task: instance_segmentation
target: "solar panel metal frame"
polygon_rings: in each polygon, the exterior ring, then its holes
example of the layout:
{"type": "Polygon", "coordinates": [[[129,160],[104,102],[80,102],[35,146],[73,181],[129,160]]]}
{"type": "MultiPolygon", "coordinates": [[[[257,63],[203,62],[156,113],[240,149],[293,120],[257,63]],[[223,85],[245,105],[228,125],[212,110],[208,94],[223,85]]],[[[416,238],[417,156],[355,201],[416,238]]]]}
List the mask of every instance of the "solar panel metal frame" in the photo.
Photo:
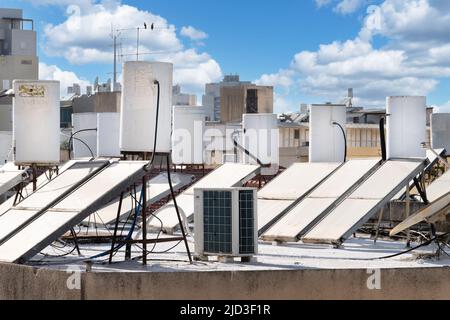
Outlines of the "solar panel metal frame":
{"type": "MultiPolygon", "coordinates": [[[[304,228],[298,232],[296,236],[294,241],[300,241],[301,237],[303,236],[314,226],[336,207],[341,203],[352,193],[369,177],[381,166],[381,159],[367,172],[339,196],[323,211],[304,228]]],[[[288,208],[283,216],[285,216],[304,201],[309,198],[335,174],[347,164],[350,162],[346,162],[325,179],[313,190],[306,195],[299,201],[292,206],[288,208]]],[[[264,233],[262,238],[266,240],[277,241],[290,241],[294,239],[267,238],[264,238],[264,233]]],[[[314,199],[332,199],[330,198],[323,198],[315,197],[314,199]]],[[[266,230],[266,232],[270,230],[270,228],[266,230]]],[[[274,225],[270,226],[273,227],[274,225]]]]}
{"type": "MultiPolygon", "coordinates": [[[[56,229],[25,253],[23,254],[17,259],[10,262],[23,264],[44,249],[56,239],[74,226],[79,223],[92,213],[118,197],[123,192],[131,186],[140,181],[144,176],[148,174],[142,167],[142,170],[137,170],[126,178],[121,181],[106,193],[101,196],[94,202],[77,212],[75,216],[56,229]]],[[[107,171],[107,169],[116,163],[125,163],[123,162],[118,162],[112,163],[108,162],[109,164],[104,167],[100,171],[93,175],[83,183],[78,185],[74,190],[64,197],[62,197],[50,207],[45,210],[40,216],[32,221],[35,221],[48,212],[56,212],[60,211],[63,212],[63,210],[51,209],[68,198],[70,194],[82,188],[89,181],[107,171]]],[[[14,234],[18,234],[25,228],[23,227],[14,234]]],[[[6,243],[6,241],[2,241],[0,247],[6,243]]],[[[28,226],[33,222],[26,224],[28,226]]]]}
{"type": "MultiPolygon", "coordinates": [[[[0,205],[0,217],[8,211],[14,206],[14,198],[11,198],[6,201],[0,205]]],[[[40,175],[37,180],[37,190],[38,190],[50,182],[56,177],[50,180],[45,176],[51,172],[47,171],[46,173],[40,175]]],[[[65,171],[70,168],[73,164],[77,162],[78,161],[72,160],[71,160],[66,163],[60,168],[59,167],[59,171],[58,175],[62,174],[65,171]]],[[[27,195],[24,200],[30,196],[34,193],[32,183],[28,183],[28,185],[26,185],[24,189],[27,195]]]]}
{"type": "Polygon", "coordinates": [[[4,173],[9,175],[10,173],[12,177],[0,184],[0,196],[4,194],[24,181],[27,176],[25,171],[23,170],[2,170],[0,167],[0,175],[4,173]],[[15,173],[15,175],[12,174],[15,173]]]}
{"type": "MultiPolygon", "coordinates": [[[[422,172],[429,163],[429,159],[416,159],[411,158],[407,159],[391,159],[387,161],[407,161],[416,162],[419,164],[413,172],[412,172],[388,194],[384,197],[363,216],[348,230],[338,239],[322,239],[302,238],[302,241],[306,243],[323,243],[332,244],[338,246],[342,245],[345,241],[363,226],[365,222],[373,216],[378,212],[404,187],[409,184],[412,179],[422,172]]],[[[369,179],[379,171],[383,167],[382,165],[379,169],[372,173],[373,174],[366,179],[369,179]]],[[[327,217],[328,216],[324,216],[321,221],[317,222],[316,226],[327,217]]],[[[330,211],[329,214],[333,212],[334,211],[330,211]]],[[[315,228],[313,227],[310,231],[311,231],[315,228]]],[[[348,199],[347,197],[343,202],[348,199]]],[[[355,192],[359,189],[357,189],[353,192],[355,192]]]]}
{"type": "MultiPolygon", "coordinates": [[[[258,235],[261,236],[278,221],[289,212],[296,206],[313,192],[319,186],[331,176],[341,168],[345,164],[335,164],[336,168],[329,173],[324,176],[318,183],[314,185],[304,193],[295,199],[292,200],[293,202],[283,210],[280,212],[269,221],[263,227],[259,228],[258,235]]],[[[258,191],[258,201],[261,200],[284,201],[288,201],[285,199],[268,199],[259,197],[260,193],[258,191]]],[[[268,185],[272,186],[276,183],[276,179],[273,179],[268,185]]],[[[332,165],[332,163],[323,163],[323,165],[332,165]]],[[[286,174],[287,169],[286,171],[281,174],[286,174]]],[[[304,166],[308,165],[306,162],[304,166]]],[[[317,165],[321,163],[315,163],[317,165]]],[[[262,189],[261,191],[265,188],[262,189]]]]}
{"type": "MultiPolygon", "coordinates": [[[[428,156],[429,163],[428,164],[423,171],[423,173],[427,173],[428,172],[439,162],[440,158],[436,155],[432,154],[433,157],[431,158],[428,156]],[[429,160],[432,159],[432,161],[429,160]]],[[[400,191],[394,198],[401,200],[404,200],[406,197],[406,191],[400,191]]],[[[435,151],[439,156],[444,157],[446,153],[446,149],[435,149],[435,151]]],[[[414,188],[414,183],[410,183],[410,190],[414,188]]]]}
{"type": "MultiPolygon", "coordinates": [[[[93,213],[90,216],[95,214],[101,218],[102,223],[107,225],[115,222],[117,218],[117,208],[119,203],[119,199],[116,199],[112,202],[111,202],[104,207],[93,213]],[[109,210],[107,209],[111,209],[111,214],[105,214],[104,210],[109,210]]],[[[167,189],[155,195],[152,195],[152,180],[153,182],[157,179],[164,177],[167,179],[167,174],[162,173],[148,182],[149,186],[148,185],[149,193],[147,199],[149,199],[147,203],[149,205],[153,204],[169,196],[170,194],[170,187],[167,181],[167,189]]],[[[176,192],[189,184],[192,179],[192,176],[189,180],[189,176],[181,174],[172,174],[173,189],[176,192]],[[179,178],[177,183],[177,177],[179,178]]],[[[131,200],[131,196],[129,195],[123,199],[122,210],[119,219],[122,219],[130,214],[131,206],[127,207],[126,203],[131,200]]],[[[83,221],[83,225],[91,225],[90,221],[88,221],[88,217],[83,221]]]]}
{"type": "Polygon", "coordinates": [[[446,191],[450,191],[450,170],[449,170],[437,179],[426,188],[427,195],[428,201],[433,202],[437,200],[441,197],[446,194],[446,191]]]}
{"type": "MultiPolygon", "coordinates": [[[[92,177],[97,174],[110,163],[107,161],[100,162],[77,162],[72,165],[69,169],[60,175],[58,175],[52,182],[56,181],[56,179],[61,178],[64,173],[73,168],[81,165],[85,166],[90,165],[95,165],[97,164],[101,166],[90,174],[86,176],[74,185],[69,188],[61,195],[49,203],[38,209],[34,208],[35,213],[28,219],[9,233],[0,239],[0,246],[1,246],[23,229],[32,223],[51,208],[61,202],[66,197],[76,190],[92,177]]],[[[30,210],[33,208],[28,208],[20,207],[20,203],[19,205],[11,209],[20,209],[30,210]]],[[[44,185],[32,195],[37,195],[39,191],[50,183],[50,182],[44,185]]]]}
{"type": "Polygon", "coordinates": [[[394,236],[401,232],[406,230],[422,222],[429,222],[431,223],[440,216],[444,216],[450,214],[450,192],[448,192],[432,203],[407,219],[398,225],[391,231],[390,236],[394,236]]]}
{"type": "MultiPolygon", "coordinates": [[[[177,200],[192,197],[192,204],[189,205],[193,212],[184,212],[182,207],[182,201],[177,202],[179,208],[183,211],[182,214],[185,214],[187,222],[193,221],[194,215],[194,190],[200,188],[215,188],[215,186],[202,186],[202,181],[206,178],[211,177],[212,174],[219,172],[221,169],[230,167],[237,164],[225,164],[215,170],[208,175],[201,179],[195,182],[192,186],[182,193],[177,196],[177,200]]],[[[165,216],[170,214],[165,211],[174,207],[173,200],[155,212],[148,220],[148,227],[152,229],[162,229],[158,219],[154,219],[157,217],[164,220],[164,217],[161,217],[161,213],[164,212],[165,216]],[[158,220],[155,222],[153,221],[158,220]]],[[[240,178],[239,181],[235,181],[232,185],[222,187],[226,188],[241,187],[247,182],[256,176],[258,172],[261,168],[256,165],[248,165],[238,164],[240,165],[254,168],[251,172],[245,176],[240,178]]],[[[179,225],[175,210],[173,208],[173,215],[170,217],[173,218],[173,223],[169,225],[163,222],[163,231],[169,234],[173,234],[179,225]]],[[[219,187],[215,189],[221,189],[219,187]]]]}

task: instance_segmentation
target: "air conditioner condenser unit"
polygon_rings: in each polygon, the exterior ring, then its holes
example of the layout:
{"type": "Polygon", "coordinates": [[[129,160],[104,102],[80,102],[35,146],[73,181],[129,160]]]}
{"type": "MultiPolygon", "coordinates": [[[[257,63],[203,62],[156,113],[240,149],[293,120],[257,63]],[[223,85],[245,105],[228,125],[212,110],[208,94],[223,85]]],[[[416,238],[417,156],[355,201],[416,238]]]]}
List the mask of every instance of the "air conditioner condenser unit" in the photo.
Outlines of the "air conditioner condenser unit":
{"type": "Polygon", "coordinates": [[[246,261],[258,253],[257,202],[257,190],[252,188],[234,188],[218,189],[203,188],[195,190],[195,252],[197,258],[205,258],[209,256],[227,257],[231,258],[238,257],[246,261]]]}

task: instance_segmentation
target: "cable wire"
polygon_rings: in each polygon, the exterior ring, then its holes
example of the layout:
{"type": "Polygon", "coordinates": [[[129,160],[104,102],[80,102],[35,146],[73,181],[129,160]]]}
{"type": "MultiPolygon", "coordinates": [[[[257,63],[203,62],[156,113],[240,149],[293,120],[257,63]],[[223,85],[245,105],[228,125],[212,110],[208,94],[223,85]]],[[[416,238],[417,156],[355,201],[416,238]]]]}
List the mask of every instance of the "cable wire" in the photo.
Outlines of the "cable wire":
{"type": "Polygon", "coordinates": [[[333,122],[332,124],[339,127],[343,135],[345,147],[344,154],[344,164],[347,160],[347,138],[346,133],[342,125],[337,122],[333,122]]]}
{"type": "Polygon", "coordinates": [[[77,134],[85,132],[89,132],[93,131],[97,132],[97,128],[94,129],[85,129],[77,131],[71,134],[69,141],[69,161],[71,158],[71,152],[73,149],[73,148],[72,144],[74,139],[75,139],[82,142],[89,150],[93,159],[95,156],[92,150],[86,143],[75,137],[77,134]]]}

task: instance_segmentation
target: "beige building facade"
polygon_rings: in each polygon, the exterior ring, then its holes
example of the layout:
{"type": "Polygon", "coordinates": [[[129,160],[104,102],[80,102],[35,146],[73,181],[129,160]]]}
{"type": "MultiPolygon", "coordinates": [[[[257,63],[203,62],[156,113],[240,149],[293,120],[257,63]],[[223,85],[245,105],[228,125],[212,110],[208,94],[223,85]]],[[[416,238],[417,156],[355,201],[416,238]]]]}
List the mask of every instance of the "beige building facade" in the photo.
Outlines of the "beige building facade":
{"type": "Polygon", "coordinates": [[[238,84],[240,85],[225,87],[225,86],[221,88],[221,123],[230,123],[241,122],[243,114],[250,113],[273,113],[274,106],[274,94],[273,87],[269,86],[259,86],[251,84],[238,84]]]}
{"type": "MultiPolygon", "coordinates": [[[[34,24],[32,20],[23,18],[22,10],[18,9],[6,9],[0,8],[0,91],[11,89],[13,80],[19,79],[26,80],[37,80],[39,76],[39,60],[37,56],[36,33],[34,30],[34,24]]],[[[0,131],[6,131],[8,132],[12,130],[12,100],[9,98],[0,98],[0,131]]]]}

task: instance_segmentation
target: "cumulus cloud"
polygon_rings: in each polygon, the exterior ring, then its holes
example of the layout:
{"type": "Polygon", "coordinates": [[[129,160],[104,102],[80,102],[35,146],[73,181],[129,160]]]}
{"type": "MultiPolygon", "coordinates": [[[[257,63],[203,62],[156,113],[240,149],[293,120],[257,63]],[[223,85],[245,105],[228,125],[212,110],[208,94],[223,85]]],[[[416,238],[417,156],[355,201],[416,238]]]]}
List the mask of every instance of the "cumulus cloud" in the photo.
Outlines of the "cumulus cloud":
{"type": "MultiPolygon", "coordinates": [[[[108,64],[113,62],[112,42],[111,35],[112,31],[120,32],[121,54],[123,62],[135,58],[137,30],[137,23],[141,23],[139,52],[142,60],[154,60],[170,62],[174,62],[174,79],[185,88],[190,88],[198,93],[202,90],[205,83],[219,80],[222,75],[220,65],[209,54],[200,52],[195,49],[186,49],[178,36],[176,27],[160,16],[114,0],[104,1],[94,1],[84,0],[79,3],[83,6],[71,5],[66,10],[67,18],[59,24],[49,24],[44,28],[43,49],[49,57],[63,57],[73,65],[101,63],[108,64]],[[154,30],[144,29],[144,22],[148,25],[154,24],[154,30]]],[[[207,34],[191,26],[183,28],[181,33],[185,36],[198,41],[206,38],[207,34]]],[[[60,1],[44,0],[48,5],[60,1]]],[[[67,4],[71,2],[63,0],[67,4]]]]}
{"type": "Polygon", "coordinates": [[[256,80],[256,84],[259,85],[271,86],[278,87],[288,88],[293,85],[293,81],[292,77],[295,73],[291,70],[281,70],[277,73],[271,74],[264,74],[260,79],[256,80]]]}
{"type": "Polygon", "coordinates": [[[65,96],[67,92],[67,87],[71,86],[76,83],[81,85],[82,91],[84,93],[86,86],[91,85],[90,82],[80,78],[73,72],[69,71],[65,71],[61,69],[55,65],[50,65],[41,62],[39,65],[39,70],[40,80],[55,80],[60,81],[61,92],[61,96],[65,96]]]}
{"type": "Polygon", "coordinates": [[[353,13],[369,2],[371,1],[367,0],[315,0],[315,2],[318,8],[324,7],[328,6],[332,4],[334,5],[334,9],[333,10],[337,13],[345,15],[353,13]]]}
{"type": "Polygon", "coordinates": [[[339,13],[342,14],[350,14],[358,10],[364,4],[368,1],[364,0],[343,0],[337,4],[334,10],[339,13]]]}
{"type": "Polygon", "coordinates": [[[353,87],[357,96],[354,102],[369,106],[384,106],[385,97],[391,95],[427,95],[437,87],[440,79],[450,77],[450,48],[448,32],[450,28],[450,11],[442,9],[450,3],[440,0],[385,0],[380,6],[369,10],[358,36],[350,40],[320,45],[317,51],[302,51],[295,55],[288,68],[281,69],[278,73],[261,75],[259,82],[271,81],[285,90],[283,84],[288,84],[291,91],[326,101],[340,102],[346,95],[347,88],[353,87]],[[388,44],[378,48],[373,44],[376,37],[383,37],[388,44]]]}
{"type": "Polygon", "coordinates": [[[203,40],[208,38],[208,34],[191,26],[183,26],[180,32],[181,35],[186,37],[194,41],[198,41],[203,40]]]}
{"type": "Polygon", "coordinates": [[[315,2],[317,6],[318,7],[320,8],[326,6],[330,4],[333,0],[315,0],[315,2]]]}
{"type": "Polygon", "coordinates": [[[440,106],[434,106],[435,110],[435,112],[440,113],[450,113],[450,101],[448,101],[448,102],[440,106]]]}

